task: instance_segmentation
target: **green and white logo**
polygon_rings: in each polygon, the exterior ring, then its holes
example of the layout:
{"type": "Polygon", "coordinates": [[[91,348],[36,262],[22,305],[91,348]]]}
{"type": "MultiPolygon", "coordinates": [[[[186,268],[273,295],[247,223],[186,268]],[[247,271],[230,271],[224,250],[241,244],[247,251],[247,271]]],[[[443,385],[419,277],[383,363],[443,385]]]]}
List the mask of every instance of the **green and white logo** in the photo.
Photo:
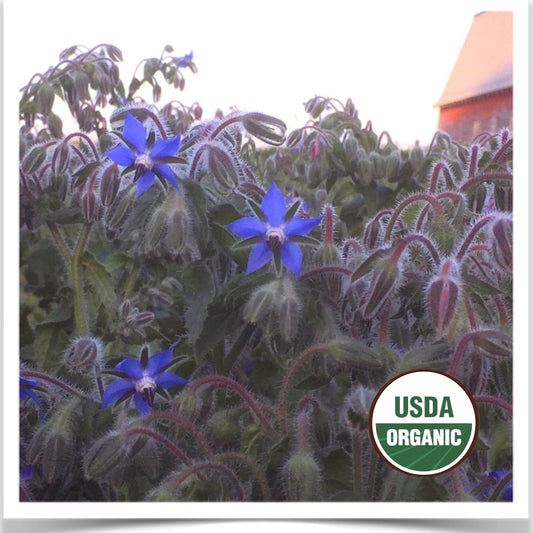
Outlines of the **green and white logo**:
{"type": "Polygon", "coordinates": [[[387,383],[376,396],[371,407],[369,419],[369,429],[373,444],[380,455],[393,467],[403,472],[414,475],[427,476],[439,474],[454,467],[464,460],[474,446],[478,434],[479,418],[476,406],[471,395],[459,381],[445,374],[430,370],[420,370],[401,374],[387,383]]]}

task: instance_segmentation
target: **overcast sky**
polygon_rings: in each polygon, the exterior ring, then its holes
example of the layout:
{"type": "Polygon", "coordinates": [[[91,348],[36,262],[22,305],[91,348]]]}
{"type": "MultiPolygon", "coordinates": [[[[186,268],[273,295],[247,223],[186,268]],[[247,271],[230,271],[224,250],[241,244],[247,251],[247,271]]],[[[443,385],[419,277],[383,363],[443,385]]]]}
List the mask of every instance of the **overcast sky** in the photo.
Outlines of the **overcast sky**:
{"type": "Polygon", "coordinates": [[[218,107],[227,113],[232,106],[245,111],[262,111],[284,120],[291,129],[304,124],[307,119],[302,103],[317,94],[344,99],[351,97],[363,121],[371,120],[376,131],[388,130],[394,140],[406,146],[418,139],[424,144],[429,142],[437,126],[438,111],[432,107],[441,95],[475,14],[483,10],[510,9],[508,2],[480,0],[432,2],[418,0],[390,1],[322,0],[270,0],[263,2],[236,0],[197,0],[184,2],[179,0],[94,0],[83,3],[55,0],[10,2],[6,11],[8,38],[15,42],[9,49],[21,59],[16,73],[19,88],[34,74],[56,63],[60,51],[74,44],[90,46],[105,42],[119,46],[125,57],[120,71],[127,83],[137,63],[146,57],[159,56],[166,43],[172,45],[177,56],[193,51],[198,70],[198,74],[187,73],[185,92],[169,95],[189,105],[197,100],[205,110],[204,118],[210,118],[218,107]]]}

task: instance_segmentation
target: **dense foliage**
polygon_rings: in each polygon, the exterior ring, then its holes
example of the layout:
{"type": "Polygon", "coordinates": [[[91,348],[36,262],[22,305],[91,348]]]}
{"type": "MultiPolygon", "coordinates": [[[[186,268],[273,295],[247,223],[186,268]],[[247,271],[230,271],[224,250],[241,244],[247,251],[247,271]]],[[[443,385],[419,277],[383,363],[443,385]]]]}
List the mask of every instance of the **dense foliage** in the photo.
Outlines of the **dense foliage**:
{"type": "Polygon", "coordinates": [[[197,71],[191,53],[177,58],[168,46],[160,57],[142,61],[126,91],[119,72],[120,50],[109,44],[86,50],[76,46],[64,51],[57,66],[34,76],[23,90],[20,106],[20,252],[21,498],[40,501],[306,501],[458,501],[511,499],[512,305],[512,137],[509,130],[479,136],[472,145],[463,145],[438,132],[429,147],[399,150],[387,132],[376,135],[370,122],[363,126],[353,103],[315,96],[305,104],[310,121],[288,135],[283,121],[257,112],[236,112],[204,121],[199,103],[187,106],[174,99],[160,108],[161,78],[177,90],[184,89],[184,70],[197,71]],[[368,411],[375,394],[389,379],[405,371],[423,368],[445,371],[466,385],[478,403],[481,425],[475,451],[457,468],[435,477],[412,477],[390,468],[373,450],[368,433],[368,411]],[[62,122],[74,119],[79,131],[64,135],[62,122]],[[148,84],[153,90],[153,103],[139,96],[148,84]]]}

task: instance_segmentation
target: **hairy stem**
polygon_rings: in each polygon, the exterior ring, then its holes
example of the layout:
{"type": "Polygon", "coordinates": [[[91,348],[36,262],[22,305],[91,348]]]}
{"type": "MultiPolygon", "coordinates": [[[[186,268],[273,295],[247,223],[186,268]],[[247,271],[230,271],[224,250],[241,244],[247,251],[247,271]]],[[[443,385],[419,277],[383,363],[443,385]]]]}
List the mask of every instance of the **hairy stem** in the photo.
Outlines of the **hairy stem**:
{"type": "Polygon", "coordinates": [[[88,335],[89,331],[83,298],[83,284],[81,264],[81,258],[85,249],[92,225],[91,223],[85,223],[83,227],[73,254],[70,266],[71,287],[74,294],[74,314],[76,329],[80,336],[88,335]]]}

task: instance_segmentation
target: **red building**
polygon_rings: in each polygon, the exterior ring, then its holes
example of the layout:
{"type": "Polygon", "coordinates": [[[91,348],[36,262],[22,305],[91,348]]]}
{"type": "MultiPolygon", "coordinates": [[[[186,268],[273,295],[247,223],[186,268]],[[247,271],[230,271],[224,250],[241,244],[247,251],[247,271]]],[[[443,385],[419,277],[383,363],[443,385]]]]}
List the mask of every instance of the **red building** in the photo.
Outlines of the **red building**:
{"type": "Polygon", "coordinates": [[[442,95],[434,107],[439,107],[439,118],[438,129],[447,133],[455,140],[469,143],[478,135],[483,132],[495,133],[503,127],[512,128],[513,97],[512,12],[481,12],[475,16],[470,29],[442,95]]]}

